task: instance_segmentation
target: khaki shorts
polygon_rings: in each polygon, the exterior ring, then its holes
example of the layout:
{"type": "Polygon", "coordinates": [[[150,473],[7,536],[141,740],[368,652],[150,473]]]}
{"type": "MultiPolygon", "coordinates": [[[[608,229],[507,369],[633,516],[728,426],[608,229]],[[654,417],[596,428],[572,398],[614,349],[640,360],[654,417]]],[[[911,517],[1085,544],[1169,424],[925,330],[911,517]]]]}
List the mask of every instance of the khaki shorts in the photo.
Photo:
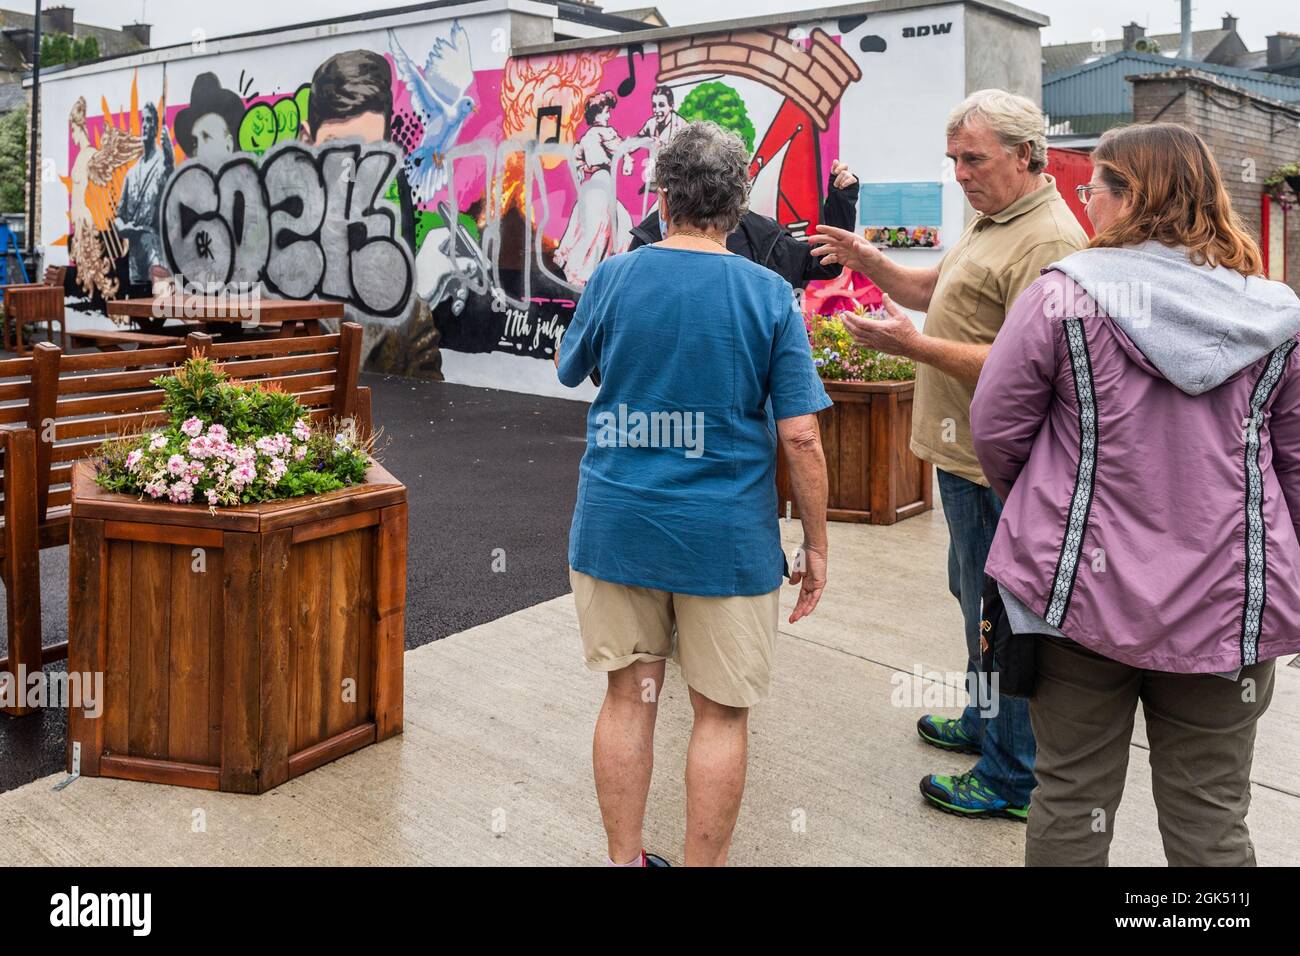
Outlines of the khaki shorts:
{"type": "Polygon", "coordinates": [[[680,666],[686,685],[714,702],[733,707],[751,707],[768,695],[778,622],[779,588],[767,594],[750,596],[697,596],[607,582],[571,569],[570,578],[575,598],[586,663],[591,670],[612,672],[638,661],[658,661],[672,657],[680,666]]]}

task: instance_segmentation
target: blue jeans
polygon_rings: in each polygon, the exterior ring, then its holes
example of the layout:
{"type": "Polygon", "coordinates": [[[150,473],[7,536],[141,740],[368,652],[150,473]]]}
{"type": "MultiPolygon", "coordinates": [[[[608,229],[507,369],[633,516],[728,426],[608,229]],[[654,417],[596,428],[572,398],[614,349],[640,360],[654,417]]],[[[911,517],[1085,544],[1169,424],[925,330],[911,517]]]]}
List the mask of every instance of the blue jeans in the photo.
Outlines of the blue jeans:
{"type": "MultiPolygon", "coordinates": [[[[968,687],[979,685],[970,683],[970,673],[979,674],[981,657],[979,641],[984,570],[1003,505],[993,490],[938,468],[938,482],[942,504],[950,535],[948,560],[950,591],[961,605],[968,656],[968,687]]],[[[982,756],[973,771],[983,784],[1014,805],[1027,806],[1035,783],[1034,772],[1035,745],[1026,699],[998,695],[996,716],[984,717],[976,700],[967,705],[961,717],[962,730],[981,743],[982,756]]]]}

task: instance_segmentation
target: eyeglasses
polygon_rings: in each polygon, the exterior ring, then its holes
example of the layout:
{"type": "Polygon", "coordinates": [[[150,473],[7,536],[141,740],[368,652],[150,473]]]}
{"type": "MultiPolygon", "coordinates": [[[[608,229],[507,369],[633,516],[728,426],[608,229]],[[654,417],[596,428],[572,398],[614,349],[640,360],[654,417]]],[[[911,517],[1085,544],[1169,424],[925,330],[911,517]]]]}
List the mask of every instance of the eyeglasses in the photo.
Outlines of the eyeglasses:
{"type": "Polygon", "coordinates": [[[1089,184],[1083,184],[1075,187],[1076,194],[1080,202],[1087,203],[1090,199],[1091,194],[1097,190],[1105,190],[1114,191],[1111,187],[1103,185],[1089,184]]]}

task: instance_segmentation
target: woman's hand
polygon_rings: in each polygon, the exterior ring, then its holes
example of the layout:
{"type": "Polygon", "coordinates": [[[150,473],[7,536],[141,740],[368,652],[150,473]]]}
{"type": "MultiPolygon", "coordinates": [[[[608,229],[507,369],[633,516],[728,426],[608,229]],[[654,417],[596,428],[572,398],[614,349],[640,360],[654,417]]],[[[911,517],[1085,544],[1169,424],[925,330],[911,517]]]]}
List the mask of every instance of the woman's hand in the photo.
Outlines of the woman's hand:
{"type": "Polygon", "coordinates": [[[796,604],[789,619],[792,624],[811,614],[818,604],[827,580],[827,556],[825,547],[815,547],[805,541],[795,554],[795,567],[790,576],[790,584],[802,584],[796,604]]]}

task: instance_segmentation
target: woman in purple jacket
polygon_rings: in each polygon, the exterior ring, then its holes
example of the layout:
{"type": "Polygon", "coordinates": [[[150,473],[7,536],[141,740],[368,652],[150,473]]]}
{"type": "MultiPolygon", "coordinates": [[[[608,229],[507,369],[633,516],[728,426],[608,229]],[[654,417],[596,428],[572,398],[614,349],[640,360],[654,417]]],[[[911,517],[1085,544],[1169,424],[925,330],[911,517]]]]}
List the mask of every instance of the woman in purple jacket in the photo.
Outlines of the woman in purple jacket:
{"type": "Polygon", "coordinates": [[[1055,264],[1017,299],[983,369],[971,411],[972,434],[984,473],[1006,503],[985,570],[998,584],[1014,631],[1036,641],[1038,677],[1030,712],[1038,749],[1026,847],[1028,865],[1105,864],[1124,785],[1137,702],[1143,703],[1155,800],[1166,857],[1174,865],[1253,865],[1255,856],[1246,823],[1256,722],[1270,702],[1275,657],[1300,651],[1300,301],[1289,287],[1262,277],[1261,252],[1234,215],[1215,160],[1199,136],[1174,124],[1153,124],[1112,130],[1093,151],[1093,181],[1079,190],[1097,234],[1090,247],[1055,264]]]}

